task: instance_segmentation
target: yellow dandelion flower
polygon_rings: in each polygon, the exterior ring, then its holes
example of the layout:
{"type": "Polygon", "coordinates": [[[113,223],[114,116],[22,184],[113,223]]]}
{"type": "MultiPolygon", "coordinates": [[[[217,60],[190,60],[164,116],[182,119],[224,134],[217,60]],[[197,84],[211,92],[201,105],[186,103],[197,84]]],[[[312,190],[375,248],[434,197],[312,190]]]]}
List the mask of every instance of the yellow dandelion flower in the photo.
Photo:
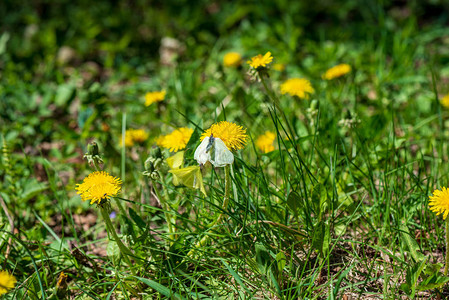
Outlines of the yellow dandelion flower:
{"type": "Polygon", "coordinates": [[[439,190],[438,189],[433,192],[433,196],[429,196],[429,209],[439,215],[443,213],[443,219],[447,219],[446,218],[449,213],[449,191],[446,187],[442,187],[442,188],[443,189],[439,190]]]}
{"type": "Polygon", "coordinates": [[[175,130],[171,133],[162,137],[159,137],[157,143],[159,140],[161,146],[170,150],[170,152],[176,152],[185,148],[187,145],[193,132],[193,129],[188,128],[184,127],[185,128],[180,128],[175,130]]]}
{"type": "Polygon", "coordinates": [[[201,137],[201,142],[205,137],[209,137],[211,135],[222,140],[227,147],[231,151],[240,149],[244,148],[248,137],[246,134],[246,129],[239,125],[229,122],[225,121],[221,121],[221,122],[214,124],[207,130],[203,133],[201,137]]]}
{"type": "Polygon", "coordinates": [[[273,144],[276,137],[275,133],[274,133],[270,131],[266,131],[264,134],[259,136],[256,141],[256,145],[262,152],[267,153],[272,151],[275,149],[273,144]]]}
{"type": "Polygon", "coordinates": [[[9,290],[13,289],[17,281],[15,277],[7,272],[8,271],[0,271],[0,295],[6,294],[9,290]]]}
{"type": "Polygon", "coordinates": [[[241,65],[241,62],[242,58],[240,54],[236,52],[229,52],[224,55],[223,61],[223,65],[226,67],[237,67],[241,65]]]}
{"type": "Polygon", "coordinates": [[[296,96],[302,99],[309,99],[309,94],[311,94],[315,92],[309,80],[302,78],[291,78],[282,83],[280,88],[282,94],[288,94],[292,96],[296,96]]]}
{"type": "Polygon", "coordinates": [[[161,91],[149,92],[145,94],[145,106],[149,106],[154,103],[157,102],[163,101],[164,100],[166,95],[166,91],[164,90],[161,91]]]}
{"type": "Polygon", "coordinates": [[[164,135],[160,135],[162,136],[157,137],[155,142],[157,146],[162,147],[163,147],[164,139],[165,141],[165,137],[164,135]]]}
{"type": "Polygon", "coordinates": [[[445,108],[449,108],[449,94],[445,95],[440,101],[441,105],[445,107],[445,108]]]}
{"type": "MultiPolygon", "coordinates": [[[[130,130],[126,130],[125,137],[125,147],[130,147],[134,146],[135,143],[141,143],[145,142],[148,138],[148,134],[145,130],[141,129],[128,129],[130,130]]],[[[121,147],[122,145],[122,137],[121,135],[120,142],[121,147]]]]}
{"type": "Polygon", "coordinates": [[[322,76],[323,79],[328,80],[332,80],[332,79],[340,77],[350,72],[351,70],[351,66],[347,64],[340,64],[338,65],[333,67],[327,70],[322,76]]]}
{"type": "Polygon", "coordinates": [[[145,130],[141,129],[131,130],[131,135],[133,139],[134,142],[141,143],[145,142],[148,138],[149,135],[148,134],[145,130]]]}
{"type": "MultiPolygon", "coordinates": [[[[130,135],[127,129],[125,136],[125,139],[124,144],[125,142],[125,147],[130,147],[134,146],[134,142],[132,137],[131,134],[130,135]]],[[[123,146],[123,135],[121,135],[120,140],[120,146],[123,146]]]]}
{"type": "Polygon", "coordinates": [[[257,69],[261,67],[265,67],[272,62],[273,58],[271,54],[271,52],[268,52],[263,56],[260,54],[251,58],[252,59],[247,61],[247,62],[252,68],[257,69]]]}
{"type": "Polygon", "coordinates": [[[90,200],[90,205],[96,202],[99,204],[108,199],[117,195],[121,188],[121,180],[108,174],[107,172],[101,171],[97,171],[90,174],[85,178],[81,184],[77,184],[76,189],[78,194],[80,194],[83,201],[90,200]]]}
{"type": "Polygon", "coordinates": [[[285,65],[280,63],[277,63],[273,64],[272,68],[277,71],[281,72],[285,70],[285,65]]]}

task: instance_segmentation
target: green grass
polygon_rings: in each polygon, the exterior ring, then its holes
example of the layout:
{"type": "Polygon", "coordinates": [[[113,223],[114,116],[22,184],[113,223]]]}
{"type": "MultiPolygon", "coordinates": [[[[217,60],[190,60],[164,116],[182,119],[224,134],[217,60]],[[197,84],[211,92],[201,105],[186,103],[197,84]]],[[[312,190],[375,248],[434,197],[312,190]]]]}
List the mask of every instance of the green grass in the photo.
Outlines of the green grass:
{"type": "Polygon", "coordinates": [[[0,4],[0,71],[0,202],[0,267],[17,277],[17,286],[6,294],[4,299],[208,299],[383,299],[448,297],[443,272],[446,251],[444,221],[428,210],[428,198],[435,189],[448,185],[448,111],[439,101],[448,91],[447,15],[444,3],[426,4],[417,1],[411,4],[345,1],[340,6],[318,2],[314,8],[304,4],[288,4],[281,1],[256,4],[243,2],[184,3],[180,14],[171,1],[162,4],[136,0],[133,5],[104,2],[72,4],[68,2],[29,4],[20,9],[12,0],[0,4]],[[196,189],[175,185],[165,159],[175,154],[162,148],[164,163],[156,168],[157,177],[144,176],[146,158],[154,156],[157,137],[184,126],[195,130],[185,150],[184,167],[197,165],[193,155],[203,131],[222,119],[245,127],[249,138],[244,149],[234,152],[235,160],[230,168],[229,201],[225,206],[225,168],[201,168],[207,196],[196,189]],[[82,201],[74,188],[94,169],[83,157],[91,141],[99,143],[104,170],[124,181],[118,201],[125,209],[123,214],[113,199],[110,204],[117,216],[111,220],[122,242],[130,249],[130,267],[106,226],[99,207],[82,201]],[[252,56],[271,51],[275,62],[285,64],[285,71],[269,70],[263,81],[251,80],[246,62],[252,56]],[[315,91],[308,100],[280,94],[280,84],[295,76],[309,79],[315,91]],[[158,51],[162,37],[175,36],[183,45],[171,64],[161,64],[158,51]],[[130,128],[147,130],[149,139],[131,147],[120,147],[121,133],[130,128]],[[351,73],[328,82],[320,77],[329,68],[342,62],[352,65],[351,73]],[[267,131],[276,133],[275,150],[264,154],[256,145],[257,137],[267,131]],[[225,52],[236,51],[244,56],[242,68],[227,68],[221,63],[225,52]],[[166,89],[166,100],[144,107],[145,92],[166,89]],[[69,46],[75,54],[65,61],[59,53],[62,46],[69,46]],[[65,282],[58,284],[61,272],[68,276],[65,282]],[[437,9],[439,18],[428,18],[437,9]]]}

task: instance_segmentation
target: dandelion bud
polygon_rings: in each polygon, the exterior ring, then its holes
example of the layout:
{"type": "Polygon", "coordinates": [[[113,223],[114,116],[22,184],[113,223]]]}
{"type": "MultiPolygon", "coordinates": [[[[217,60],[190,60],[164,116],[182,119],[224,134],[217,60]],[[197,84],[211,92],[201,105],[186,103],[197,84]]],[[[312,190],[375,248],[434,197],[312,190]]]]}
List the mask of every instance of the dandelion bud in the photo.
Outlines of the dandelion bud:
{"type": "Polygon", "coordinates": [[[149,157],[145,162],[145,170],[148,172],[153,172],[155,169],[153,161],[154,159],[151,157],[149,157]]]}
{"type": "Polygon", "coordinates": [[[145,162],[145,170],[142,174],[151,178],[151,179],[155,179],[159,178],[159,172],[166,172],[167,167],[164,163],[165,159],[160,148],[159,147],[155,147],[150,150],[150,153],[148,157],[145,162]]]}
{"type": "Polygon", "coordinates": [[[162,166],[163,160],[159,158],[157,159],[154,158],[150,156],[145,162],[145,170],[147,170],[143,172],[143,175],[148,176],[150,179],[155,180],[159,178],[159,174],[158,169],[162,166]]]}
{"type": "Polygon", "coordinates": [[[158,158],[154,160],[153,163],[154,168],[159,170],[163,165],[164,159],[160,158],[158,158]]]}
{"type": "Polygon", "coordinates": [[[164,158],[161,150],[159,147],[155,147],[151,149],[150,152],[149,156],[155,158],[162,158],[162,159],[164,158]]]}
{"type": "Polygon", "coordinates": [[[99,151],[99,147],[98,145],[95,141],[88,144],[87,149],[88,150],[86,154],[82,157],[87,160],[90,165],[96,165],[103,164],[103,161],[101,157],[99,151]]]}
{"type": "Polygon", "coordinates": [[[155,170],[151,171],[145,171],[144,170],[143,175],[148,177],[153,180],[159,179],[160,176],[159,173],[155,170]]]}
{"type": "Polygon", "coordinates": [[[98,144],[94,141],[95,142],[91,142],[88,146],[87,148],[88,150],[88,155],[93,155],[91,156],[99,155],[99,149],[98,144]]]}

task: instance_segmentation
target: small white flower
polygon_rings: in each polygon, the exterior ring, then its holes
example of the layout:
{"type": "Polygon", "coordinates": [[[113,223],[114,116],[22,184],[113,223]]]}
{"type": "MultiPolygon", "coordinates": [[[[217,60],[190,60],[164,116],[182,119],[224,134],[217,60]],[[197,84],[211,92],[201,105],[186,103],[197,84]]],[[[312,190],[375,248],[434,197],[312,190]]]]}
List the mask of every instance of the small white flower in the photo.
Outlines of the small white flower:
{"type": "Polygon", "coordinates": [[[215,167],[223,167],[226,165],[232,164],[234,160],[233,154],[228,149],[224,143],[220,138],[215,138],[211,135],[210,137],[205,137],[194,153],[194,158],[200,165],[204,165],[208,161],[215,167]]]}

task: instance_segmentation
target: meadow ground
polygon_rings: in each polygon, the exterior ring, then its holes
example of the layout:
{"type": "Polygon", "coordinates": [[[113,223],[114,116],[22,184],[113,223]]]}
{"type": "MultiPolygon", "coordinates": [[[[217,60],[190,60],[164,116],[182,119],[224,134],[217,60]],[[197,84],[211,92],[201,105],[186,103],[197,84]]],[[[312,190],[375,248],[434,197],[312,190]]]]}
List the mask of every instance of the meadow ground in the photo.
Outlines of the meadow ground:
{"type": "Polygon", "coordinates": [[[449,179],[449,7],[445,1],[264,1],[86,1],[32,1],[24,3],[9,0],[0,2],[0,295],[6,299],[443,299],[448,298],[445,228],[449,228],[449,190],[445,190],[449,179]]]}

